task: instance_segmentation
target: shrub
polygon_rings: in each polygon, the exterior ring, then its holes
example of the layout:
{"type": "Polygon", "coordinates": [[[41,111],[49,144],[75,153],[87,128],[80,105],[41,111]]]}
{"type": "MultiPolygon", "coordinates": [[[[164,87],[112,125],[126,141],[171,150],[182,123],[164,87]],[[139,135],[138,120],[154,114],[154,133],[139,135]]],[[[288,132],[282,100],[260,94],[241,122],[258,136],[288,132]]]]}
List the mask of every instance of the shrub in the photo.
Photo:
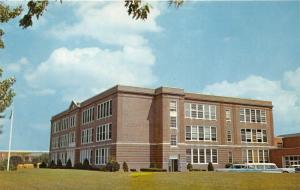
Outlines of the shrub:
{"type": "Polygon", "coordinates": [[[129,169],[127,163],[125,162],[123,162],[123,170],[124,172],[128,172],[129,169]]]}
{"type": "Polygon", "coordinates": [[[106,170],[112,172],[119,171],[120,167],[119,163],[113,160],[112,160],[106,164],[106,170]]]}
{"type": "Polygon", "coordinates": [[[208,167],[208,171],[214,171],[214,168],[212,163],[210,162],[209,161],[208,167]]]}
{"type": "Polygon", "coordinates": [[[83,169],[83,167],[82,163],[78,162],[80,163],[75,163],[74,166],[75,169],[83,169]]]}
{"type": "Polygon", "coordinates": [[[187,170],[192,171],[193,167],[191,163],[188,163],[187,166],[187,170]]]}
{"type": "Polygon", "coordinates": [[[136,172],[138,170],[134,169],[130,169],[131,172],[136,172]]]}
{"type": "Polygon", "coordinates": [[[57,163],[56,167],[58,168],[62,168],[63,166],[62,167],[62,162],[59,158],[57,161],[57,163]]]}
{"type": "Polygon", "coordinates": [[[83,169],[86,169],[87,170],[91,168],[90,163],[89,165],[89,160],[87,159],[85,159],[83,163],[83,169]]]}
{"type": "Polygon", "coordinates": [[[225,166],[225,168],[229,168],[233,165],[231,163],[227,163],[225,166]]]}
{"type": "MultiPolygon", "coordinates": [[[[1,161],[0,162],[0,172],[2,170],[6,170],[7,168],[7,164],[8,160],[6,159],[1,161]]],[[[10,170],[16,170],[17,168],[18,167],[10,162],[10,170]]]]}
{"type": "Polygon", "coordinates": [[[44,162],[42,162],[39,166],[39,168],[46,168],[47,166],[48,165],[44,162]]]}
{"type": "Polygon", "coordinates": [[[140,171],[143,172],[166,172],[167,170],[166,169],[156,168],[141,168],[140,171]]]}
{"type": "Polygon", "coordinates": [[[52,160],[49,165],[49,168],[55,169],[56,168],[56,164],[55,164],[54,160],[52,160]]]}
{"type": "Polygon", "coordinates": [[[106,171],[106,166],[103,166],[103,165],[99,167],[99,170],[102,171],[106,171]]]}
{"type": "Polygon", "coordinates": [[[72,163],[70,159],[69,158],[66,164],[66,168],[68,169],[71,169],[72,167],[72,163]]]}

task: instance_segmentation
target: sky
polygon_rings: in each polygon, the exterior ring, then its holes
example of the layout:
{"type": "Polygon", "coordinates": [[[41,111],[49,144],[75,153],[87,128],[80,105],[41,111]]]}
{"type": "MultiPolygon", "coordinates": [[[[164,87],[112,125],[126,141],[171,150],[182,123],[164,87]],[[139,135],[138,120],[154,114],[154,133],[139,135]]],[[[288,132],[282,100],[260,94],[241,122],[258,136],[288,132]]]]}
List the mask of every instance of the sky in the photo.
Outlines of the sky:
{"type": "MultiPolygon", "coordinates": [[[[18,27],[18,19],[0,26],[5,30],[5,49],[0,49],[0,66],[4,68],[4,78],[15,76],[17,81],[14,86],[16,94],[14,101],[14,127],[12,149],[25,150],[49,150],[51,116],[68,108],[72,100],[81,101],[117,84],[130,85],[153,88],[165,86],[182,88],[189,92],[257,99],[273,101],[275,135],[300,132],[300,1],[267,1],[263,2],[253,1],[186,1],[181,8],[168,7],[167,2],[152,2],[151,14],[146,21],[134,20],[129,17],[122,2],[109,1],[103,2],[64,2],[51,2],[45,14],[28,29],[24,30],[18,27]]],[[[0,121],[4,124],[3,133],[0,137],[0,149],[8,149],[9,119],[0,121]]],[[[5,110],[8,116],[11,108],[5,110]]]]}

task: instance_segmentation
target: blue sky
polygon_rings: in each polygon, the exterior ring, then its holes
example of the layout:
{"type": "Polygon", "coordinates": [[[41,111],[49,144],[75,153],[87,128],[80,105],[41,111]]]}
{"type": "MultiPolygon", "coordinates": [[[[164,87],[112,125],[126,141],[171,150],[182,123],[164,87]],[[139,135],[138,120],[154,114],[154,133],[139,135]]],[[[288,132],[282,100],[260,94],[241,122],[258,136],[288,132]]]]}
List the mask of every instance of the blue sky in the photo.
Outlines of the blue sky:
{"type": "MultiPolygon", "coordinates": [[[[61,3],[51,2],[45,15],[29,29],[23,30],[18,27],[17,21],[8,23],[3,26],[6,33],[4,37],[6,48],[0,51],[0,64],[5,70],[4,77],[15,76],[18,82],[13,86],[17,94],[14,100],[15,113],[13,143],[13,149],[47,150],[49,146],[50,116],[67,108],[71,100],[83,100],[117,84],[125,84],[148,87],[170,86],[183,88],[187,91],[210,94],[260,99],[274,101],[275,133],[280,134],[300,132],[300,1],[274,2],[185,2],[182,8],[168,8],[167,2],[153,3],[150,18],[146,21],[136,21],[127,16],[123,4],[112,2],[74,3],[66,2],[61,3]]],[[[9,120],[4,120],[4,133],[0,137],[0,149],[8,149],[9,120]]]]}

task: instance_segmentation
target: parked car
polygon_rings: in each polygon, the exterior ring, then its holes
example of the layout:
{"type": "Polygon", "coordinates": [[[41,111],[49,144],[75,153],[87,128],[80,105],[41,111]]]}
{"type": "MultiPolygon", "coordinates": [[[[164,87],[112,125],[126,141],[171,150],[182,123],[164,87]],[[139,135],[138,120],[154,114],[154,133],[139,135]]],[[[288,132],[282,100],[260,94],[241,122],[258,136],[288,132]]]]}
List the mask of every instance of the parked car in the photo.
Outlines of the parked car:
{"type": "Polygon", "coordinates": [[[230,168],[222,169],[216,169],[216,171],[223,172],[252,172],[269,173],[283,173],[283,170],[277,167],[276,164],[272,163],[250,163],[246,164],[233,164],[230,168]]]}
{"type": "Polygon", "coordinates": [[[300,173],[300,165],[293,165],[290,167],[295,169],[295,173],[300,173]]]}

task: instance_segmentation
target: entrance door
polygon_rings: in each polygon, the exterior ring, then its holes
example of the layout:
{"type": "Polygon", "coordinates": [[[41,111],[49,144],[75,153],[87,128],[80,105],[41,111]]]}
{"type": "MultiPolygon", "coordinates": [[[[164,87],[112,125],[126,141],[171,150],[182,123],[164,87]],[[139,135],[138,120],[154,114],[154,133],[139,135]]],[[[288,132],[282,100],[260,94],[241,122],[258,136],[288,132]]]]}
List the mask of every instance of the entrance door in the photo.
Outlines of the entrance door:
{"type": "Polygon", "coordinates": [[[177,172],[178,170],[178,159],[170,159],[170,172],[177,172]]]}

